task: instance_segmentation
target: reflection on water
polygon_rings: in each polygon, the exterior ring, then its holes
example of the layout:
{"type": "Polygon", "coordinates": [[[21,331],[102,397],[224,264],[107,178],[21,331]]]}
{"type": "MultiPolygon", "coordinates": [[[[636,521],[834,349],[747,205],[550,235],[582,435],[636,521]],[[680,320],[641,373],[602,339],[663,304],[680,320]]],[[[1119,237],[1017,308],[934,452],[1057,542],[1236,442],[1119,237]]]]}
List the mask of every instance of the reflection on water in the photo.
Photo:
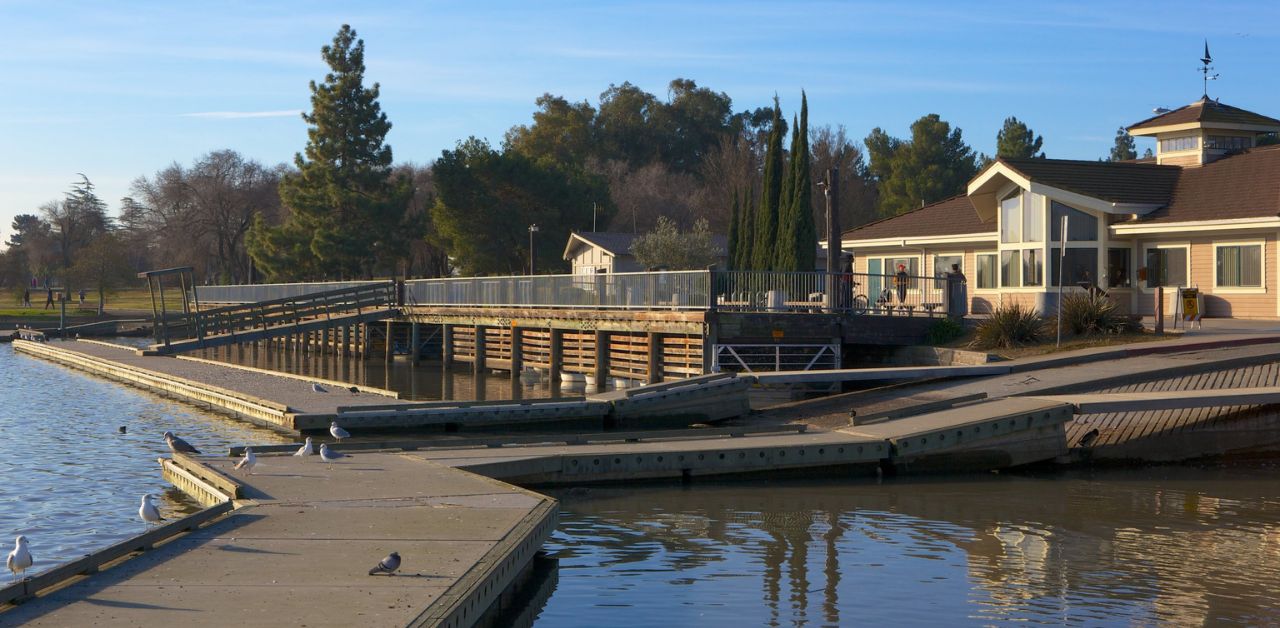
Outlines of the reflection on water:
{"type": "Polygon", "coordinates": [[[169,453],[160,434],[170,429],[208,452],[215,453],[233,443],[286,441],[273,432],[80,373],[44,361],[15,353],[10,345],[0,345],[0,370],[6,382],[0,390],[0,521],[0,546],[6,554],[16,534],[28,535],[37,562],[32,574],[103,548],[144,530],[137,513],[141,495],[150,492],[160,497],[157,502],[165,516],[192,511],[196,506],[163,480],[156,459],[169,453]]]}
{"type": "Polygon", "coordinates": [[[994,476],[954,481],[936,479],[865,484],[842,483],[695,485],[685,488],[576,489],[555,494],[563,500],[561,526],[548,549],[561,559],[558,588],[539,618],[538,626],[632,625],[983,625],[1017,623],[1097,625],[1234,623],[1275,626],[1280,616],[1273,594],[1280,589],[1280,496],[1271,468],[1240,470],[1167,469],[1042,477],[994,476]]]}

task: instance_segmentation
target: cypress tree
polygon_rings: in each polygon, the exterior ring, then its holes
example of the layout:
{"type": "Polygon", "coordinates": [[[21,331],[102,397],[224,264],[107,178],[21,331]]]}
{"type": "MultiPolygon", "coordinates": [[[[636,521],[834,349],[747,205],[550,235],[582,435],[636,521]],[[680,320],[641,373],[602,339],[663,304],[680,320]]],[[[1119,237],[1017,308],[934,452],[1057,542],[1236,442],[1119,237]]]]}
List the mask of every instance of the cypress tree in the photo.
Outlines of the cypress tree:
{"type": "Polygon", "coordinates": [[[782,119],[778,100],[775,96],[775,101],[765,159],[763,184],[754,226],[754,242],[752,254],[752,269],[757,270],[771,270],[774,263],[777,232],[779,205],[784,169],[782,150],[782,136],[785,132],[785,124],[782,119]]]}
{"type": "Polygon", "coordinates": [[[752,200],[749,188],[743,191],[740,205],[741,209],[739,218],[740,222],[738,229],[739,236],[738,253],[735,263],[735,270],[748,270],[753,267],[754,235],[754,219],[756,208],[752,200]]]}
{"type": "Polygon", "coordinates": [[[801,271],[815,271],[817,238],[812,205],[811,162],[807,133],[807,96],[802,90],[802,104],[799,124],[792,150],[793,195],[792,210],[795,227],[791,230],[793,246],[795,253],[795,266],[791,269],[801,271]]]}
{"type": "MultiPolygon", "coordinates": [[[[794,168],[790,165],[784,165],[785,168],[781,190],[779,195],[777,233],[772,268],[778,271],[795,271],[795,256],[794,241],[795,237],[794,192],[796,182],[794,168]]],[[[792,135],[789,155],[793,165],[797,147],[798,119],[793,116],[792,135]]]]}

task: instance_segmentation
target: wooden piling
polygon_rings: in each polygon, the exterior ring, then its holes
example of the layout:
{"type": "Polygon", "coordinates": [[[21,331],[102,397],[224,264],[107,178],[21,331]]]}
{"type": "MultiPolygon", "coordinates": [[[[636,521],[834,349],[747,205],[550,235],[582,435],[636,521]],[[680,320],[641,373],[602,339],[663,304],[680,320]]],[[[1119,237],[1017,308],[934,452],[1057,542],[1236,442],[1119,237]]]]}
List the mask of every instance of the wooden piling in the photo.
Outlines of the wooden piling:
{"type": "Polygon", "coordinates": [[[551,329],[549,335],[548,360],[548,376],[552,384],[552,389],[557,391],[559,384],[561,375],[563,368],[564,346],[564,330],[560,329],[551,329]]]}
{"type": "Polygon", "coordinates": [[[441,324],[441,362],[446,369],[451,366],[454,356],[453,326],[448,324],[441,324]]]}
{"type": "Polygon", "coordinates": [[[420,358],[420,324],[416,322],[412,322],[410,328],[410,341],[409,354],[411,364],[416,364],[420,358]]]}
{"type": "Polygon", "coordinates": [[[520,328],[513,326],[511,329],[510,352],[510,376],[513,382],[518,382],[521,371],[523,367],[523,335],[520,328]]]}
{"type": "Polygon", "coordinates": [[[662,365],[663,363],[663,343],[662,334],[655,332],[648,333],[647,362],[646,382],[649,384],[655,384],[663,381],[662,365]]]}
{"type": "Polygon", "coordinates": [[[609,358],[610,354],[609,345],[609,331],[597,330],[595,333],[595,350],[594,373],[598,388],[602,390],[607,388],[607,382],[609,375],[609,358]]]}
{"type": "MultiPolygon", "coordinates": [[[[485,370],[486,354],[485,327],[477,325],[474,329],[474,348],[473,371],[478,375],[482,374],[485,370]]],[[[477,388],[481,383],[477,381],[477,388]]]]}

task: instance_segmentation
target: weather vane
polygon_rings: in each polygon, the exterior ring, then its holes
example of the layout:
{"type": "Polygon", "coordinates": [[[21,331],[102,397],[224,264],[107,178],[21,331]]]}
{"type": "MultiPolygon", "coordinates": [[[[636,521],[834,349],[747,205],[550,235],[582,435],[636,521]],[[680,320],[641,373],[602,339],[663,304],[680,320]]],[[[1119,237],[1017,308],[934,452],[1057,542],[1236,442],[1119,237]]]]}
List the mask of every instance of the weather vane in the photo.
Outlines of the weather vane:
{"type": "Polygon", "coordinates": [[[1219,76],[1217,73],[1209,74],[1215,69],[1211,66],[1212,60],[1206,38],[1205,43],[1204,56],[1200,59],[1203,65],[1197,70],[1203,73],[1204,89],[1204,96],[1207,100],[1207,83],[1211,80],[1217,80],[1219,76]]]}

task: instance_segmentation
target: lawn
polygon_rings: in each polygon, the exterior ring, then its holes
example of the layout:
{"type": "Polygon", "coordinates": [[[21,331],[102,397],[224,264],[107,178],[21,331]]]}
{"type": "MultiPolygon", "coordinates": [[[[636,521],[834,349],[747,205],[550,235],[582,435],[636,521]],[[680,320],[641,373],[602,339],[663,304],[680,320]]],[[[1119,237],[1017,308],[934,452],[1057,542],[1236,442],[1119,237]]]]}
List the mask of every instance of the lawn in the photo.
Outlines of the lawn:
{"type": "MultiPolygon", "coordinates": [[[[146,288],[125,289],[106,296],[106,315],[150,316],[152,311],[151,296],[146,288]]],[[[31,290],[32,307],[22,307],[20,294],[10,293],[5,301],[0,303],[0,317],[11,318],[58,318],[60,313],[60,304],[56,302],[48,309],[44,309],[46,293],[42,290],[31,290]]],[[[71,301],[67,305],[67,316],[72,317],[96,317],[98,302],[96,292],[87,292],[83,307],[79,304],[78,295],[73,293],[71,301]]],[[[166,290],[165,301],[169,312],[182,312],[182,296],[179,290],[166,290]]]]}

